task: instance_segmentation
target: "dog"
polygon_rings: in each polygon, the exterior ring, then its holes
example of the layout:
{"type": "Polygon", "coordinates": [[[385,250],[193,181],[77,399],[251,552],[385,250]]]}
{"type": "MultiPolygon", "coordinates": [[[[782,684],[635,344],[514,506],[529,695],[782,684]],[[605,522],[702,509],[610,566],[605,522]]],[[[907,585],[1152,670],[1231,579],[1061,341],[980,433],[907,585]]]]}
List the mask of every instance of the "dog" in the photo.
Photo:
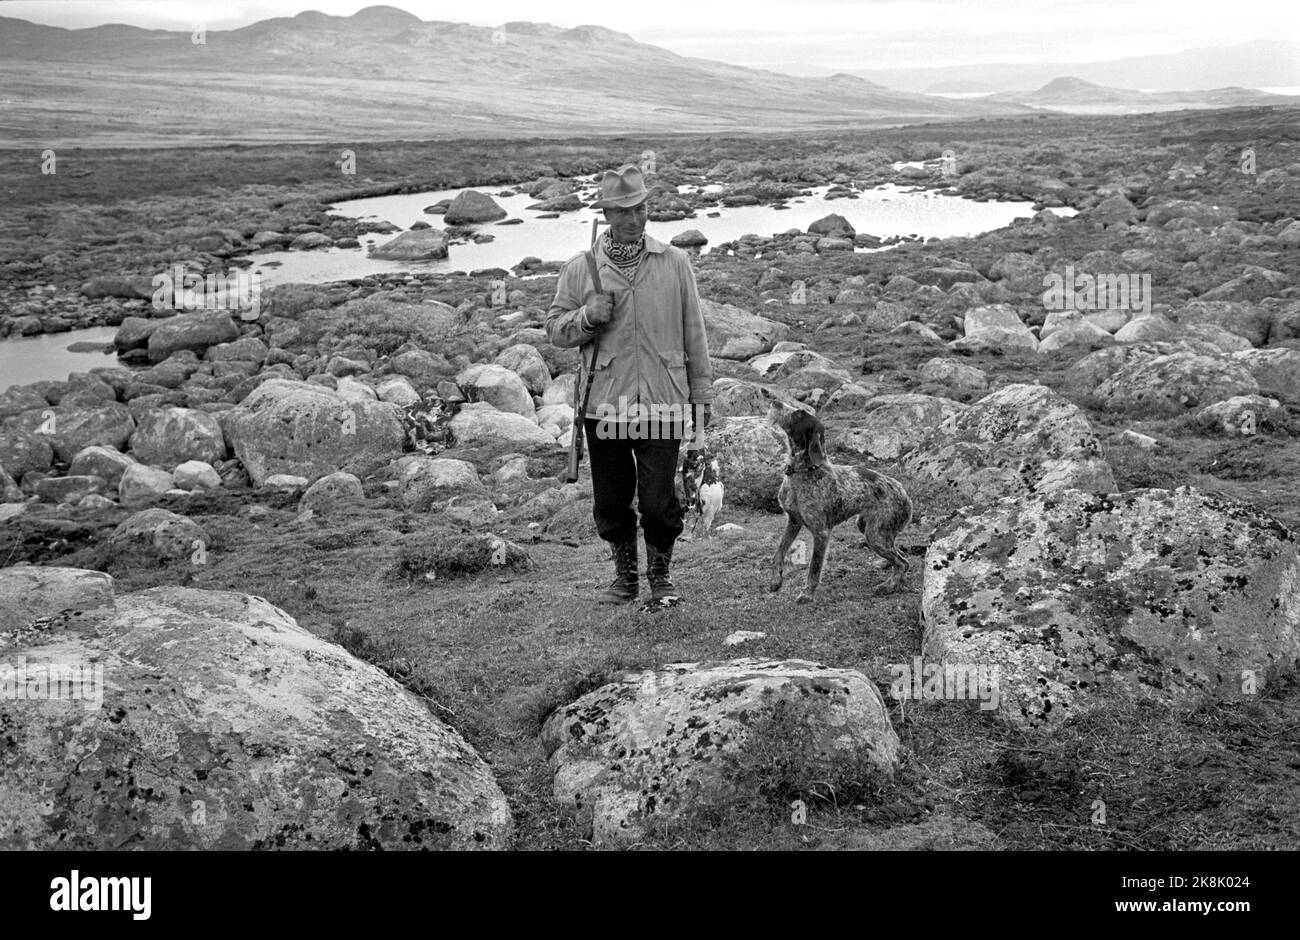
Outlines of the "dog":
{"type": "Polygon", "coordinates": [[[813,534],[813,549],[807,568],[806,586],[796,601],[807,604],[813,600],[826,561],[832,527],[857,515],[857,526],[866,539],[866,545],[887,561],[890,571],[889,577],[875,588],[875,594],[889,594],[898,591],[910,566],[894,541],[912,519],[912,502],[900,482],[874,470],[835,466],[824,455],[824,425],[814,414],[776,401],[770,408],[766,419],[785,433],[789,443],[789,458],[777,500],[787,516],[787,524],[776,551],[769,591],[778,592],[782,586],[786,553],[804,526],[813,534]]]}
{"type": "Polygon", "coordinates": [[[695,512],[695,519],[692,531],[692,539],[698,534],[702,523],[704,538],[711,538],[713,521],[723,502],[724,492],[719,462],[705,447],[685,450],[680,476],[685,512],[695,512]]]}

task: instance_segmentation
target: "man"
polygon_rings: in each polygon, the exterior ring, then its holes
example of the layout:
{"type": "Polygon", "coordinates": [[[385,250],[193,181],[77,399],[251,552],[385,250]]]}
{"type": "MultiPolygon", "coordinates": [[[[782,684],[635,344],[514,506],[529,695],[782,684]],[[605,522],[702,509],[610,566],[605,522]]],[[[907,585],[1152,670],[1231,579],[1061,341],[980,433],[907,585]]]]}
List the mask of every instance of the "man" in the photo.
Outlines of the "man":
{"type": "Polygon", "coordinates": [[[608,228],[592,250],[603,292],[596,293],[585,256],[574,256],[564,267],[545,323],[551,344],[561,347],[586,347],[600,334],[599,353],[591,364],[589,347],[583,353],[584,368],[594,368],[594,379],[584,424],[594,492],[593,514],[599,536],[610,544],[616,579],[596,597],[601,603],[628,603],[639,596],[637,516],[631,505],[635,495],[646,546],[648,579],[653,602],[670,602],[677,597],[670,576],[672,550],[683,528],[683,510],[675,490],[676,465],[689,410],[697,436],[710,423],[713,378],[693,270],[685,252],[645,235],[648,194],[640,168],[630,164],[604,174],[595,208],[603,209],[608,228]]]}

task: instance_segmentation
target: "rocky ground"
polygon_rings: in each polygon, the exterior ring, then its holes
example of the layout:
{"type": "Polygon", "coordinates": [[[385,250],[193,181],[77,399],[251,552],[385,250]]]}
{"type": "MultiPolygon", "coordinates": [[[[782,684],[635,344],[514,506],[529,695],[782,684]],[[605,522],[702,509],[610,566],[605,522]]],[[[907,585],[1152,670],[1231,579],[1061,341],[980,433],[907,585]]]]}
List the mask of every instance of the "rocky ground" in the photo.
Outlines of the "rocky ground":
{"type": "MultiPolygon", "coordinates": [[[[1300,407],[1300,152],[1293,111],[1257,109],[1112,119],[1040,118],[797,138],[676,138],[517,146],[377,144],[342,178],[327,147],[68,154],[53,178],[11,161],[0,175],[0,331],[29,333],[117,323],[122,365],[0,393],[0,591],[19,611],[0,625],[7,658],[58,648],[88,659],[131,655],[139,668],[113,692],[128,780],[82,763],[61,772],[47,743],[67,718],[0,707],[17,740],[0,771],[42,761],[56,810],[29,784],[19,845],[86,839],[85,813],[135,814],[146,845],[408,845],[895,848],[1294,848],[1299,768],[1295,429],[1300,407]],[[549,346],[540,325],[556,284],[542,258],[507,272],[385,277],[269,291],[255,320],[220,312],[157,316],[138,281],[178,263],[218,271],[271,247],[346,244],[359,230],[324,213],[334,198],[465,185],[526,187],[540,198],[565,200],[585,173],[653,151],[661,184],[725,182],[722,194],[655,195],[655,213],[683,221],[724,201],[778,203],[812,185],[836,183],[815,231],[751,236],[694,258],[714,355],[718,421],[710,442],[723,461],[728,500],[715,539],[682,542],[676,565],[687,605],[655,613],[597,608],[585,599],[610,575],[590,522],[590,484],[561,485],[575,354],[549,346]],[[876,561],[842,525],[815,606],[760,590],[782,521],[772,510],[785,454],[762,417],[772,396],[819,409],[832,459],[897,475],[917,508],[902,545],[913,562],[903,595],[875,597],[876,561]],[[1079,210],[1068,220],[1047,212],[977,238],[909,242],[884,251],[834,218],[837,200],[886,181],[1079,210]],[[998,665],[1001,705],[891,696],[897,666],[923,661],[998,665]],[[1067,269],[1101,278],[1149,277],[1149,309],[1045,310],[1044,277],[1067,269]],[[330,765],[320,792],[303,798],[292,753],[307,738],[330,765]],[[143,623],[204,636],[213,664],[145,634],[143,623]],[[186,774],[225,762],[241,770],[199,795],[186,774]],[[182,677],[150,725],[148,675],[182,677]],[[268,629],[294,654],[238,652],[268,629]],[[180,810],[195,798],[224,808],[202,825],[180,810]],[[421,760],[448,785],[402,786],[421,760]],[[338,647],[351,653],[322,676],[309,664],[338,647]],[[238,689],[246,698],[210,702],[199,687],[238,689]],[[374,695],[401,702],[392,715],[369,714],[374,695]],[[112,785],[58,791],[61,776],[112,785]],[[1242,149],[1254,150],[1256,173],[1241,173],[1242,149]],[[896,174],[895,160],[929,161],[896,174]]],[[[469,238],[483,221],[438,226],[469,238]]]]}

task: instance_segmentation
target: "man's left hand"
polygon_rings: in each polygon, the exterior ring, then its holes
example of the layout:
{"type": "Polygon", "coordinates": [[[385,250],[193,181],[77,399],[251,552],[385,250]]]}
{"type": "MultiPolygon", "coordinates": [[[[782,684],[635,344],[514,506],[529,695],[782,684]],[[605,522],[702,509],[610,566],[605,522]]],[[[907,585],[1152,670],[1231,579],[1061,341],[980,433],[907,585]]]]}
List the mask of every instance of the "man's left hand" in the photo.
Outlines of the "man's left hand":
{"type": "Polygon", "coordinates": [[[693,406],[693,419],[694,431],[697,438],[701,435],[705,428],[707,428],[711,420],[711,406],[707,404],[697,404],[693,406]]]}

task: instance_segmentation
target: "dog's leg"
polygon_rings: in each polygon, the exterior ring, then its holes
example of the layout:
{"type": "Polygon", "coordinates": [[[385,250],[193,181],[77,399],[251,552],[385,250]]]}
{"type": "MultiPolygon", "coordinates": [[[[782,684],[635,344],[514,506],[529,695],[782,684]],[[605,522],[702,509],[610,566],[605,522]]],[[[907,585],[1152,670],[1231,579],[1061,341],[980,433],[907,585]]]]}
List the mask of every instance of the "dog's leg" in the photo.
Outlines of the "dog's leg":
{"type": "Polygon", "coordinates": [[[704,536],[707,540],[712,538],[712,528],[714,518],[718,509],[717,503],[711,499],[703,507],[702,520],[704,528],[704,536]]]}
{"type": "Polygon", "coordinates": [[[797,599],[798,603],[809,603],[813,601],[815,592],[819,584],[823,568],[828,554],[830,543],[830,530],[819,530],[813,532],[814,540],[812,555],[809,562],[805,589],[797,599]]]}
{"type": "Polygon", "coordinates": [[[865,537],[868,546],[889,564],[890,575],[874,589],[875,594],[891,594],[901,589],[904,578],[910,567],[909,562],[895,543],[897,537],[910,520],[911,506],[906,494],[902,492],[902,500],[873,513],[863,513],[859,518],[859,526],[865,537]]]}
{"type": "Polygon", "coordinates": [[[777,547],[773,563],[773,577],[769,587],[770,592],[778,592],[782,587],[785,557],[794,541],[803,527],[803,523],[800,517],[787,511],[787,524],[777,547]]]}

